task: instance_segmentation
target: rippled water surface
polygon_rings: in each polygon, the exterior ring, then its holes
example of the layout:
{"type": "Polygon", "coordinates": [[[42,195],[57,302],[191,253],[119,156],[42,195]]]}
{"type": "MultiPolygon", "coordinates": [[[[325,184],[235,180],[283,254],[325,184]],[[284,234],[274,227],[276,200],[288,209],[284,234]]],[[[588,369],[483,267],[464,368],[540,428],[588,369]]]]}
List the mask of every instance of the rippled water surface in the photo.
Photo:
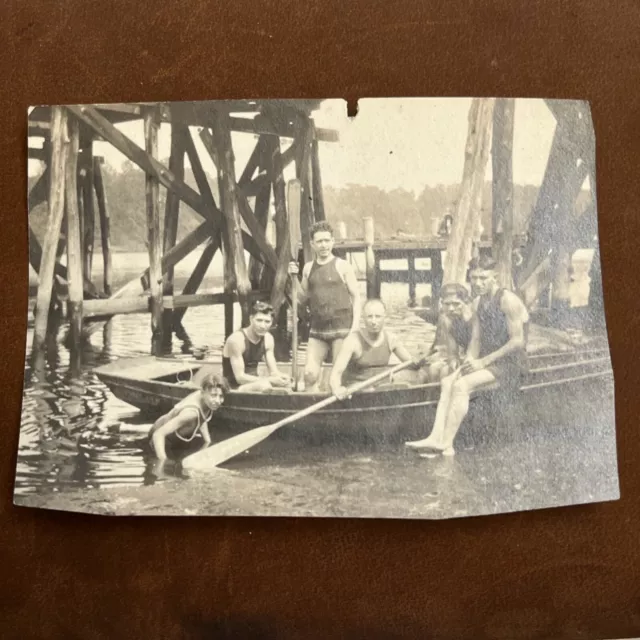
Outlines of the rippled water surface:
{"type": "MultiPolygon", "coordinates": [[[[364,447],[360,450],[294,449],[270,441],[264,451],[229,465],[229,470],[214,483],[208,478],[183,478],[178,465],[159,472],[143,445],[150,418],[115,398],[93,373],[95,367],[120,358],[150,354],[150,320],[148,315],[118,316],[92,334],[84,350],[81,372],[73,378],[70,373],[69,350],[64,346],[65,328],[60,329],[57,347],[51,347],[35,371],[28,348],[15,492],[18,503],[72,508],[62,497],[82,496],[81,509],[92,509],[91,496],[104,507],[103,512],[200,513],[396,516],[437,517],[518,509],[615,498],[618,492],[612,407],[606,406],[603,414],[593,415],[580,431],[560,425],[550,437],[533,435],[528,442],[483,449],[463,448],[454,460],[429,462],[407,454],[403,447],[364,447]]],[[[173,338],[172,355],[186,357],[196,349],[205,351],[208,356],[219,355],[224,337],[223,307],[197,307],[187,311],[183,323],[188,335],[184,340],[173,338]]],[[[389,311],[388,327],[400,335],[410,351],[426,348],[433,340],[434,328],[407,309],[407,286],[384,284],[381,292],[389,311]]],[[[429,293],[428,285],[418,285],[418,299],[429,293]]],[[[211,290],[215,283],[210,279],[204,288],[211,290]]],[[[28,330],[27,345],[31,345],[32,329],[28,330]]]]}

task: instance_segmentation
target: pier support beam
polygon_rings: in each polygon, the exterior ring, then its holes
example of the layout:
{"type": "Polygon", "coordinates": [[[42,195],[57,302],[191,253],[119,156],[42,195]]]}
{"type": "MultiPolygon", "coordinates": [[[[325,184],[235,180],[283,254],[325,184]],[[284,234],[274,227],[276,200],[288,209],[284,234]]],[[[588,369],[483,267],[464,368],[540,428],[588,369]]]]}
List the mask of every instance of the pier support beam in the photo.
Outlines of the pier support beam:
{"type": "Polygon", "coordinates": [[[500,286],[509,289],[513,288],[512,258],[513,246],[513,217],[514,213],[513,198],[513,146],[515,99],[496,99],[493,117],[492,170],[493,180],[492,199],[493,203],[492,218],[493,258],[497,261],[498,281],[500,286]]]}
{"type": "Polygon", "coordinates": [[[112,262],[110,232],[110,216],[102,171],[102,167],[104,158],[93,158],[93,169],[94,185],[100,221],[101,237],[101,242],[103,258],[103,284],[104,292],[107,296],[111,296],[112,292],[112,262]]]}
{"type": "Polygon", "coordinates": [[[465,160],[459,198],[448,244],[444,270],[444,282],[465,284],[468,265],[471,258],[479,230],[485,171],[491,144],[491,137],[495,99],[485,98],[477,98],[472,101],[468,120],[469,124],[465,152],[465,160]]]}
{"type": "MultiPolygon", "coordinates": [[[[163,255],[167,254],[176,244],[180,209],[180,197],[172,190],[167,190],[165,207],[164,228],[163,255]]],[[[186,149],[186,136],[188,132],[185,127],[178,123],[173,123],[171,130],[171,147],[169,163],[169,169],[177,180],[184,182],[184,160],[186,149]]],[[[174,311],[164,309],[162,323],[163,349],[170,350],[172,333],[174,328],[174,311]]],[[[163,283],[163,289],[164,295],[173,295],[174,289],[174,269],[171,265],[166,271],[163,283]]]]}
{"type": "MultiPolygon", "coordinates": [[[[160,231],[159,192],[159,181],[153,173],[145,173],[146,210],[149,256],[149,267],[152,343],[152,351],[153,355],[160,355],[162,348],[162,322],[163,302],[162,279],[162,247],[160,231]]],[[[149,157],[157,161],[158,157],[158,115],[155,109],[151,108],[144,111],[145,150],[149,157]]]]}
{"type": "Polygon", "coordinates": [[[366,276],[366,288],[367,298],[379,298],[381,289],[379,273],[379,265],[374,252],[374,243],[375,235],[374,222],[372,217],[365,217],[363,220],[365,248],[366,276]]]}
{"type": "Polygon", "coordinates": [[[312,191],[315,220],[322,221],[326,219],[324,204],[322,181],[319,154],[319,144],[316,136],[314,135],[311,148],[312,191]]]}
{"type": "Polygon", "coordinates": [[[309,233],[314,220],[312,204],[313,198],[310,178],[311,156],[312,147],[314,136],[314,132],[313,123],[306,116],[302,122],[301,142],[298,154],[296,158],[296,177],[300,180],[302,192],[301,196],[300,227],[304,258],[305,263],[310,262],[313,258],[309,233]]]}
{"type": "Polygon", "coordinates": [[[80,367],[82,335],[83,311],[83,263],[80,218],[80,213],[78,205],[77,170],[79,147],[79,122],[72,116],[68,121],[70,142],[66,168],[65,193],[66,198],[67,246],[68,304],[67,312],[70,324],[70,342],[71,364],[72,370],[78,372],[80,367]]]}
{"type": "Polygon", "coordinates": [[[93,194],[94,185],[93,170],[93,141],[90,133],[85,135],[81,141],[81,148],[79,160],[79,166],[81,179],[79,186],[82,193],[82,211],[83,221],[81,225],[83,236],[83,276],[87,281],[91,281],[94,249],[95,233],[95,216],[93,194]]]}
{"type": "Polygon", "coordinates": [[[224,281],[224,288],[229,297],[229,301],[225,306],[225,333],[233,330],[233,308],[232,295],[236,288],[242,311],[242,324],[247,324],[249,311],[247,297],[251,288],[246,267],[241,226],[236,194],[235,164],[230,131],[228,106],[215,106],[213,110],[213,139],[221,203],[221,209],[225,220],[224,231],[225,266],[224,281]]]}
{"type": "Polygon", "coordinates": [[[33,350],[37,352],[41,351],[46,342],[48,321],[51,304],[57,250],[64,210],[64,182],[69,143],[67,129],[67,110],[63,107],[52,107],[51,118],[51,154],[50,173],[49,208],[46,233],[39,273],[39,282],[36,305],[33,350]]]}

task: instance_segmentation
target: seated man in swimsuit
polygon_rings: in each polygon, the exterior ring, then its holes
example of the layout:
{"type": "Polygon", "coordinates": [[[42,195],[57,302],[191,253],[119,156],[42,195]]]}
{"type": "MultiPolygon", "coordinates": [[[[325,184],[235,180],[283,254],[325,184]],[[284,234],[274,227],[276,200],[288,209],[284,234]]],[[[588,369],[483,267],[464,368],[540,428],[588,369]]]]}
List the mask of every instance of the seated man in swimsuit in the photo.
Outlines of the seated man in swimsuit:
{"type": "Polygon", "coordinates": [[[209,421],[215,412],[223,403],[224,395],[228,390],[227,382],[220,375],[208,374],[201,380],[201,388],[180,401],[171,411],[157,420],[152,427],[149,436],[152,447],[159,460],[166,460],[166,443],[168,438],[188,442],[192,441],[199,432],[203,439],[203,448],[208,447],[211,442],[208,426],[209,421]]]}
{"type": "Polygon", "coordinates": [[[471,336],[471,311],[469,307],[469,295],[467,289],[462,285],[454,283],[443,285],[440,291],[441,312],[439,316],[435,339],[429,354],[425,360],[426,366],[425,376],[427,381],[439,381],[451,374],[460,366],[468,348],[471,336]]]}
{"type": "Polygon", "coordinates": [[[529,317],[525,304],[512,292],[499,287],[496,280],[495,262],[490,257],[472,261],[470,268],[470,278],[473,291],[480,296],[473,301],[472,333],[466,357],[459,369],[442,380],[441,394],[432,431],[429,437],[423,440],[405,443],[409,448],[454,456],[453,442],[468,411],[471,394],[496,383],[505,390],[518,389],[527,366],[526,346],[529,317]]]}
{"type": "MultiPolygon", "coordinates": [[[[415,360],[394,335],[384,329],[386,310],[384,303],[377,299],[370,299],[365,304],[363,310],[364,328],[360,330],[349,334],[345,340],[331,371],[330,382],[332,393],[341,399],[345,399],[347,390],[345,384],[350,385],[367,379],[388,368],[391,355],[395,354],[401,362],[405,362],[415,360]]],[[[415,369],[419,366],[416,362],[415,369]]]]}
{"type": "Polygon", "coordinates": [[[289,389],[291,385],[290,377],[280,372],[277,367],[274,352],[274,340],[269,330],[273,322],[273,307],[266,302],[255,302],[251,308],[249,325],[233,333],[227,340],[223,348],[223,374],[228,381],[231,389],[244,392],[262,392],[277,388],[289,389]],[[263,361],[267,364],[269,376],[258,376],[258,365],[263,361]]]}
{"type": "MultiPolygon", "coordinates": [[[[335,256],[332,252],[334,241],[333,229],[327,221],[314,223],[310,231],[311,243],[316,258],[304,266],[302,275],[300,301],[309,303],[311,323],[306,355],[304,378],[306,391],[315,390],[320,377],[322,364],[330,351],[334,363],[345,338],[349,333],[358,329],[360,325],[360,297],[356,275],[350,263],[335,256]]],[[[292,262],[289,267],[289,273],[293,275],[298,274],[298,265],[292,262]]]]}

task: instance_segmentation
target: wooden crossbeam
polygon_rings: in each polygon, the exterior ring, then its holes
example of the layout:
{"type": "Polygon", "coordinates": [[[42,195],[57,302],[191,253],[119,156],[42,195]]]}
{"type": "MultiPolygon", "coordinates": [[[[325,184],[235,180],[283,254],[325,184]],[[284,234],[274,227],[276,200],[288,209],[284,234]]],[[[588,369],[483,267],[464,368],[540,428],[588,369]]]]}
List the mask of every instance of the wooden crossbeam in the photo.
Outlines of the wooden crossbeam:
{"type": "MultiPolygon", "coordinates": [[[[259,114],[252,119],[240,117],[230,117],[230,127],[232,131],[244,132],[265,135],[270,135],[289,138],[296,138],[297,128],[292,124],[273,123],[269,118],[259,114]]],[[[316,136],[319,141],[330,142],[339,142],[339,135],[337,131],[323,128],[316,129],[316,130],[316,136]]]]}
{"type": "MultiPolygon", "coordinates": [[[[185,183],[179,180],[158,160],[149,156],[145,151],[121,132],[93,107],[85,106],[69,106],[68,109],[73,113],[106,141],[110,143],[131,161],[147,173],[156,177],[163,186],[173,191],[194,211],[215,224],[221,221],[222,213],[216,206],[206,202],[203,197],[185,183]]],[[[261,259],[259,250],[252,238],[248,234],[244,234],[243,239],[246,249],[258,259],[261,259]]]]}

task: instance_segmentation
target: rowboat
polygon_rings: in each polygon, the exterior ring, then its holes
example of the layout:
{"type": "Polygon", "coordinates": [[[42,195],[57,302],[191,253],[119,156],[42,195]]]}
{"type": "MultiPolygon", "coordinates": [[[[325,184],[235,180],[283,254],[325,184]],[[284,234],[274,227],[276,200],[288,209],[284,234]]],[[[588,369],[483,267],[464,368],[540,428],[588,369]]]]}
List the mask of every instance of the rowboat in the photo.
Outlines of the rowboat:
{"type": "MultiPolygon", "coordinates": [[[[508,409],[502,404],[502,413],[508,411],[509,424],[532,422],[533,415],[539,424],[545,415],[558,424],[566,416],[575,417],[577,411],[584,413],[593,402],[599,408],[612,407],[612,372],[608,349],[586,349],[581,351],[567,351],[529,354],[529,370],[516,397],[507,398],[508,409]]],[[[321,410],[297,423],[297,427],[321,427],[346,433],[389,436],[398,435],[424,434],[425,424],[432,423],[440,393],[440,383],[419,384],[408,380],[379,385],[321,410]]],[[[116,397],[151,416],[159,415],[169,410],[179,401],[198,388],[198,380],[208,373],[221,371],[221,361],[203,361],[146,356],[137,358],[118,360],[95,369],[95,373],[116,397]]],[[[231,391],[214,419],[239,431],[276,422],[327,397],[326,393],[274,391],[265,393],[231,391]]],[[[497,389],[488,389],[476,394],[472,415],[479,416],[496,411],[496,403],[506,401],[497,389]]],[[[279,363],[280,370],[285,373],[290,371],[290,364],[279,363]]],[[[324,366],[323,376],[326,382],[330,367],[324,366]]]]}

